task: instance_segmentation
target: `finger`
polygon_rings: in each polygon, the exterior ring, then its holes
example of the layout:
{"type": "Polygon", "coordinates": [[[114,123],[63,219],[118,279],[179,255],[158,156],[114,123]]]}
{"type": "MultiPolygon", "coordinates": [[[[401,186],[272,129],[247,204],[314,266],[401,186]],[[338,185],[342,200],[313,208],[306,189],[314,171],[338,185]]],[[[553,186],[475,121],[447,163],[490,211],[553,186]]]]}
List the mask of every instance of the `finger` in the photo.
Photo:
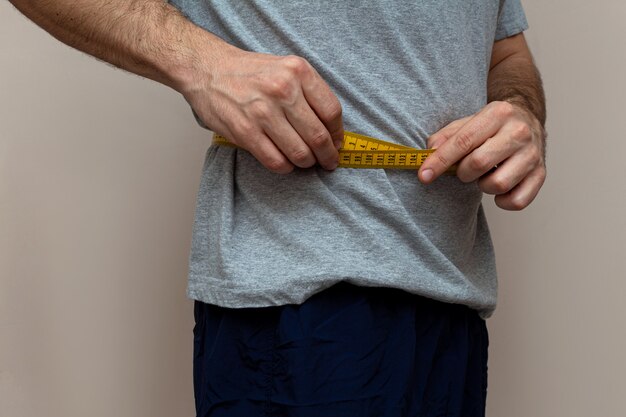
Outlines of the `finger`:
{"type": "Polygon", "coordinates": [[[462,181],[468,183],[478,179],[492,170],[496,166],[500,165],[500,168],[504,168],[503,162],[512,156],[520,148],[519,144],[509,141],[503,133],[499,132],[495,137],[490,138],[460,161],[457,168],[457,177],[462,181]]]}
{"type": "Polygon", "coordinates": [[[284,109],[287,119],[293,127],[294,131],[308,147],[312,151],[312,155],[320,164],[325,169],[331,170],[336,168],[338,164],[338,153],[330,133],[311,108],[303,96],[294,105],[284,109]]]}
{"type": "Polygon", "coordinates": [[[445,142],[451,137],[463,126],[467,123],[472,116],[469,116],[464,118],[456,120],[450,123],[438,131],[428,138],[427,144],[428,148],[438,148],[441,144],[445,142]]]}
{"type": "Polygon", "coordinates": [[[478,183],[480,189],[484,192],[488,194],[498,195],[507,193],[516,186],[537,167],[537,162],[528,157],[526,154],[516,154],[504,161],[498,164],[497,168],[487,175],[483,176],[478,183]]]}
{"type": "Polygon", "coordinates": [[[256,100],[248,106],[247,111],[238,118],[238,123],[232,127],[234,143],[250,151],[265,167],[269,163],[273,168],[267,167],[274,172],[289,172],[294,168],[290,163],[288,168],[284,161],[285,156],[295,165],[301,167],[309,167],[314,165],[316,161],[312,152],[295,131],[286,118],[281,106],[268,101],[256,100]],[[282,159],[278,158],[277,152],[282,154],[282,159]]]}
{"type": "Polygon", "coordinates": [[[489,110],[483,110],[471,119],[433,153],[425,161],[419,171],[418,176],[421,181],[426,184],[430,183],[445,172],[456,163],[498,132],[502,124],[501,119],[489,116],[489,110]]]}
{"type": "Polygon", "coordinates": [[[302,89],[305,98],[308,104],[324,125],[329,133],[336,149],[340,148],[343,141],[343,134],[342,109],[340,102],[328,85],[312,66],[303,78],[302,89]]]}
{"type": "Polygon", "coordinates": [[[255,135],[249,134],[245,141],[238,140],[232,142],[241,146],[253,155],[264,167],[273,172],[280,174],[287,174],[294,170],[294,166],[278,148],[275,144],[265,133],[253,134],[255,135]]]}
{"type": "Polygon", "coordinates": [[[527,207],[536,197],[546,178],[546,172],[544,167],[539,167],[520,182],[517,186],[507,193],[495,196],[494,200],[497,206],[506,210],[518,211],[527,207]]]}
{"type": "Polygon", "coordinates": [[[482,176],[478,181],[478,186],[485,194],[498,195],[507,193],[520,183],[532,170],[520,165],[519,162],[519,158],[513,157],[492,168],[489,172],[482,176]]]}
{"type": "Polygon", "coordinates": [[[301,168],[308,168],[313,166],[316,162],[315,155],[309,147],[284,117],[279,118],[273,123],[263,126],[266,134],[280,151],[288,158],[291,163],[301,168]]]}

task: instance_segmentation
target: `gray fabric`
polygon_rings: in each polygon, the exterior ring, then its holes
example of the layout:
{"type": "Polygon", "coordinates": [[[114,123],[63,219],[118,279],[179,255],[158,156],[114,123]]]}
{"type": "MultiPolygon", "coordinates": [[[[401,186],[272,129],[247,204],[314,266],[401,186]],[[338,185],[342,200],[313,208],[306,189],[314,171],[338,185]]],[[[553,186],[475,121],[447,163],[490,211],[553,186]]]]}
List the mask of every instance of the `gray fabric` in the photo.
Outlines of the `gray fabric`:
{"type": "MultiPolygon", "coordinates": [[[[467,304],[487,318],[495,308],[497,284],[493,249],[481,203],[482,194],[475,183],[464,184],[454,177],[441,178],[429,186],[420,185],[414,171],[339,169],[331,173],[318,168],[299,170],[284,176],[268,172],[247,151],[213,146],[207,152],[198,199],[193,235],[188,294],[193,299],[228,307],[256,307],[303,302],[307,297],[342,280],[365,286],[391,286],[447,302],[467,304]]],[[[307,58],[329,84],[342,102],[345,129],[410,146],[425,148],[427,137],[451,121],[479,111],[486,103],[486,79],[493,40],[519,33],[528,27],[519,0],[443,1],[263,1],[219,1],[177,0],[173,3],[197,24],[242,49],[281,55],[294,54],[307,58]]]]}

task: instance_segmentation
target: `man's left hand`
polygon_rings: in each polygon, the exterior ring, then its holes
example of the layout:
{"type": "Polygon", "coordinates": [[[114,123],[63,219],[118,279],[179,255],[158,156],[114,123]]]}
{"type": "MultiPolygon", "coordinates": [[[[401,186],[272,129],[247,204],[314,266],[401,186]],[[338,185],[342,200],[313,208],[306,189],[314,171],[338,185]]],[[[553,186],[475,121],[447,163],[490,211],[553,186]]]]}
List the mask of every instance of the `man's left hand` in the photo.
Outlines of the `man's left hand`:
{"type": "Polygon", "coordinates": [[[453,122],[431,136],[428,141],[428,148],[438,148],[424,163],[418,172],[419,180],[428,185],[453,165],[458,163],[457,176],[463,182],[478,181],[479,188],[485,193],[495,195],[495,203],[501,208],[508,210],[521,210],[528,206],[537,195],[546,178],[545,155],[545,132],[538,120],[533,114],[519,105],[504,101],[493,101],[476,114],[453,122]]]}

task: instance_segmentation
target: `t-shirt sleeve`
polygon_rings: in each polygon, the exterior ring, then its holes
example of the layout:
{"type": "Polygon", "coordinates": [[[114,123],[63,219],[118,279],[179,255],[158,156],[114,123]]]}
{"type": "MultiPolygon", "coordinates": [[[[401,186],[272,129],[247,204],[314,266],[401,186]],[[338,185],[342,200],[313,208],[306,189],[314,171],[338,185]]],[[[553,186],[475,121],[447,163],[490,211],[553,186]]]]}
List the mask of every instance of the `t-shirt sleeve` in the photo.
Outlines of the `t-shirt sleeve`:
{"type": "Polygon", "coordinates": [[[527,20],[522,6],[520,0],[501,0],[497,26],[495,37],[495,40],[500,40],[520,33],[524,31],[528,28],[527,20]]]}

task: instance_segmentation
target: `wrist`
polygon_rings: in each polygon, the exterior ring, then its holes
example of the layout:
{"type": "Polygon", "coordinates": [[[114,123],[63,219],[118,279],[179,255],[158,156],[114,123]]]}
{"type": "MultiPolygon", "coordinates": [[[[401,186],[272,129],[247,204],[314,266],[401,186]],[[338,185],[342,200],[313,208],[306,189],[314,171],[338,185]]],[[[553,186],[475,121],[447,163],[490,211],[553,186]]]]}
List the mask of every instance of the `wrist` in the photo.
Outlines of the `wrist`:
{"type": "Polygon", "coordinates": [[[531,117],[538,122],[539,122],[538,116],[534,110],[532,104],[529,99],[523,96],[519,95],[511,96],[502,100],[511,104],[531,117]]]}
{"type": "Polygon", "coordinates": [[[164,70],[167,74],[167,80],[166,84],[186,97],[190,94],[204,88],[213,78],[217,67],[223,64],[226,57],[231,56],[240,50],[208,32],[194,25],[188,34],[187,39],[178,46],[174,59],[167,63],[164,70]]]}

